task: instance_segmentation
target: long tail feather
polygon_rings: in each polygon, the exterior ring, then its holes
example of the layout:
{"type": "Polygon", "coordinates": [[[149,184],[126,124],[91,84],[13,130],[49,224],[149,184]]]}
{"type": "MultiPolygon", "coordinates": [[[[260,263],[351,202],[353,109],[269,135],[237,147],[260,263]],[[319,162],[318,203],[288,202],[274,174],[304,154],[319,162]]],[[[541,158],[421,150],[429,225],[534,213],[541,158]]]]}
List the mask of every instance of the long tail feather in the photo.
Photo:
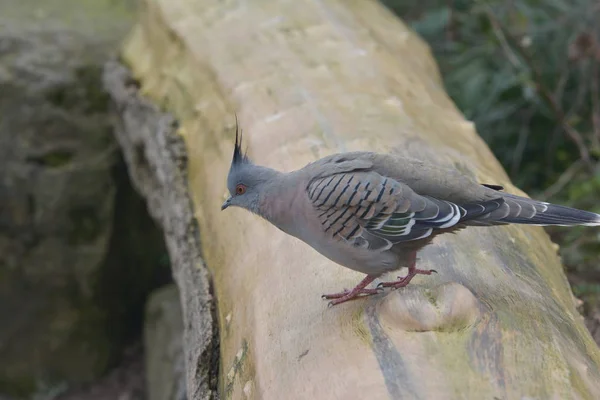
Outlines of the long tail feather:
{"type": "Polygon", "coordinates": [[[558,205],[542,202],[519,196],[503,193],[505,203],[509,208],[507,215],[497,219],[490,215],[491,219],[501,222],[521,224],[540,225],[548,225],[571,226],[575,225],[596,226],[600,225],[600,215],[595,213],[558,205]]]}

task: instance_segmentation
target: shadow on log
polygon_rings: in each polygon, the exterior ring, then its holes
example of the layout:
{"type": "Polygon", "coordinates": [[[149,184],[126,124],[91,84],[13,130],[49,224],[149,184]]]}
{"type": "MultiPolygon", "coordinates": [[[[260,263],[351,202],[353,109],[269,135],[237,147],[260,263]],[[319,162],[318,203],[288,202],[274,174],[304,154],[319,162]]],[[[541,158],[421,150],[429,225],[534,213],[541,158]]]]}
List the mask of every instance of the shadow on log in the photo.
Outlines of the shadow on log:
{"type": "Polygon", "coordinates": [[[135,110],[136,88],[124,89],[126,72],[116,65],[107,67],[106,82],[125,121],[119,134],[133,176],[146,174],[161,184],[142,190],[165,229],[184,306],[189,394],[201,397],[211,390],[197,363],[209,363],[210,357],[200,358],[201,349],[213,349],[208,273],[214,285],[221,343],[219,389],[223,398],[325,398],[454,398],[485,399],[531,398],[592,399],[600,392],[600,353],[575,308],[574,300],[554,246],[540,227],[469,228],[454,235],[442,235],[421,253],[421,269],[435,268],[440,274],[417,278],[407,288],[328,309],[320,295],[354,285],[363,276],[332,263],[302,243],[239,208],[220,213],[234,139],[234,111],[238,114],[252,158],[261,164],[288,172],[333,152],[363,150],[406,154],[467,173],[480,181],[503,185],[508,192],[518,193],[493,155],[446,95],[427,45],[377,2],[252,1],[247,3],[180,0],[146,0],[139,22],[123,48],[123,57],[141,86],[141,93],[174,115],[180,123],[176,133],[186,142],[183,149],[174,133],[165,134],[164,118],[131,125],[127,120],[135,110]],[[191,200],[202,240],[202,251],[209,273],[185,244],[195,241],[191,215],[185,214],[183,227],[173,221],[191,200]],[[187,163],[161,162],[172,150],[187,155],[187,163]],[[150,167],[143,168],[132,155],[142,153],[150,167]],[[185,176],[190,191],[180,186],[185,176]]]}

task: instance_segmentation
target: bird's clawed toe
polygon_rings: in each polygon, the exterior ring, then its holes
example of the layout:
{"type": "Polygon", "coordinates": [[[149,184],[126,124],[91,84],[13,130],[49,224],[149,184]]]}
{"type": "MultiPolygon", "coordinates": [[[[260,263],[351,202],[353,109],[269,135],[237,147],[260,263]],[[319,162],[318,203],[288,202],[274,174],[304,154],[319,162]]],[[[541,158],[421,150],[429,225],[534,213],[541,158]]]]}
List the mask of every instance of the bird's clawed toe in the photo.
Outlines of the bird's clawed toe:
{"type": "Polygon", "coordinates": [[[428,270],[423,270],[419,269],[412,267],[414,268],[409,268],[408,274],[404,277],[397,277],[398,280],[393,282],[382,282],[376,287],[381,288],[388,288],[396,289],[407,286],[414,277],[419,274],[426,275],[430,275],[433,273],[438,273],[437,271],[432,269],[428,270]]]}
{"type": "Polygon", "coordinates": [[[339,299],[352,294],[352,297],[363,297],[363,295],[369,295],[378,294],[380,291],[380,289],[362,289],[358,291],[354,292],[344,288],[344,291],[336,293],[330,294],[323,294],[321,297],[324,299],[339,299]]]}
{"type": "Polygon", "coordinates": [[[342,292],[335,293],[331,294],[324,294],[320,297],[323,299],[333,299],[337,298],[342,297],[350,292],[347,288],[344,288],[342,292]]]}
{"type": "Polygon", "coordinates": [[[327,299],[333,299],[329,303],[329,307],[338,304],[361,297],[363,297],[379,293],[381,291],[378,289],[365,289],[371,282],[378,277],[375,275],[367,275],[356,287],[351,290],[346,289],[342,292],[331,294],[326,294],[321,297],[327,299]]]}
{"type": "Polygon", "coordinates": [[[357,292],[351,291],[346,292],[345,294],[338,297],[331,297],[333,296],[337,296],[342,293],[338,293],[331,295],[323,295],[322,297],[326,299],[334,299],[328,303],[328,308],[338,304],[348,301],[380,293],[380,289],[363,289],[357,292]]]}
{"type": "Polygon", "coordinates": [[[430,275],[433,273],[438,273],[436,270],[432,269],[428,270],[414,269],[414,270],[409,272],[409,274],[418,275],[416,274],[430,275]]]}

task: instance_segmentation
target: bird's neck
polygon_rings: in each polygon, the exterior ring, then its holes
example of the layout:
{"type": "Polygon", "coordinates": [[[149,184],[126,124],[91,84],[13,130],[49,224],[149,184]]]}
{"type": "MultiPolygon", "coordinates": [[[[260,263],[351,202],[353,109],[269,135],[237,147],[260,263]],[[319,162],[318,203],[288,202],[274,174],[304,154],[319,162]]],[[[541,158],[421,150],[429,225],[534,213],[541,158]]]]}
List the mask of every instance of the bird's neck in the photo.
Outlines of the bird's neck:
{"type": "Polygon", "coordinates": [[[261,196],[258,214],[280,229],[290,234],[294,233],[289,231],[293,225],[292,218],[294,214],[291,211],[298,196],[298,182],[296,182],[294,173],[282,173],[278,171],[273,171],[273,176],[275,184],[268,185],[261,196]]]}

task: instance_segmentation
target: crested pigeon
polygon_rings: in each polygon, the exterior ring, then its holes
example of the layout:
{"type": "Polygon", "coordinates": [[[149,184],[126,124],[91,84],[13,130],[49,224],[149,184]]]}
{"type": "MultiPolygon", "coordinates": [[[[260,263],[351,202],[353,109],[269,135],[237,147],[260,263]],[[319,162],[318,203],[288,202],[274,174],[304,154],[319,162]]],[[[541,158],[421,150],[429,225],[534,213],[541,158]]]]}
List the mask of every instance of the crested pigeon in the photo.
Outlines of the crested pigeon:
{"type": "Polygon", "coordinates": [[[315,161],[296,171],[284,173],[253,163],[241,149],[241,134],[236,126],[236,138],[232,161],[227,179],[227,185],[230,195],[222,206],[222,211],[231,206],[241,207],[264,218],[282,231],[303,241],[331,260],[343,266],[367,275],[354,289],[321,296],[330,300],[330,306],[379,292],[382,287],[399,288],[407,285],[416,274],[429,275],[436,270],[425,270],[416,268],[417,252],[430,243],[435,236],[473,226],[492,226],[512,223],[534,225],[593,226],[600,225],[600,215],[502,192],[502,186],[481,184],[459,173],[417,160],[394,155],[369,152],[353,152],[334,154],[315,161]],[[369,289],[368,285],[383,274],[404,267],[408,268],[407,275],[393,282],[381,283],[377,288],[369,289]]]}

